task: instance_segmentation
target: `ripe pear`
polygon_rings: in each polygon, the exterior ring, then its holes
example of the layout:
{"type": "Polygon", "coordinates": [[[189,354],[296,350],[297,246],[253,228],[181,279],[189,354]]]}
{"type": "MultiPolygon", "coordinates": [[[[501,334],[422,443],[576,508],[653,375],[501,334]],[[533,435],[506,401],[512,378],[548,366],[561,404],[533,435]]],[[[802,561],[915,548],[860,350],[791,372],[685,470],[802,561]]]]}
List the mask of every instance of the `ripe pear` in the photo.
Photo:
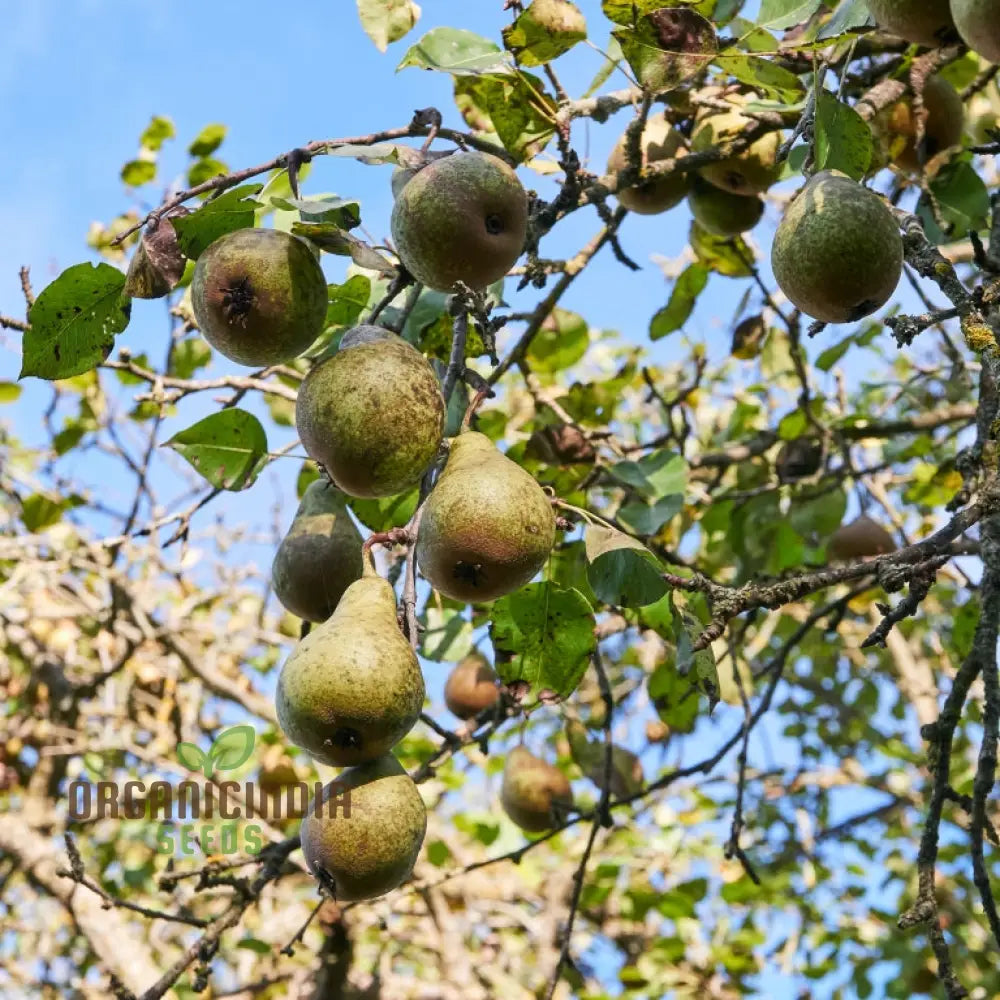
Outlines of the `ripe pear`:
{"type": "Polygon", "coordinates": [[[564,822],[573,806],[573,793],[569,781],[559,769],[534,755],[526,747],[518,746],[509,753],[504,768],[501,791],[501,805],[512,821],[527,832],[544,832],[564,822]]]}
{"type": "Polygon", "coordinates": [[[764,209],[764,203],[759,197],[734,194],[698,178],[688,194],[688,204],[694,218],[704,229],[716,236],[731,237],[752,229],[761,219],[764,209]]]}
{"type": "Polygon", "coordinates": [[[348,769],[324,788],[319,803],[314,802],[302,821],[300,832],[303,853],[310,872],[341,902],[372,899],[390,892],[409,878],[423,841],[426,829],[426,809],[416,785],[393,755],[387,754],[359,766],[348,769]]]}
{"type": "Polygon", "coordinates": [[[879,27],[910,42],[927,46],[937,46],[948,40],[954,33],[955,26],[948,0],[867,0],[869,11],[879,27]]]}
{"type": "MultiPolygon", "coordinates": [[[[615,194],[619,202],[626,209],[644,215],[659,214],[677,205],[688,191],[690,184],[690,173],[675,171],[668,174],[645,181],[634,187],[620,190],[615,194]]],[[[647,119],[641,140],[641,166],[645,168],[652,164],[684,155],[686,151],[683,137],[672,127],[663,114],[658,114],[647,119]]],[[[626,147],[627,131],[620,138],[610,154],[607,165],[607,173],[618,173],[628,166],[626,147]]]]}
{"type": "Polygon", "coordinates": [[[299,356],[311,345],[323,328],[327,312],[328,294],[326,279],[311,249],[303,240],[282,231],[260,228],[250,228],[233,231],[214,241],[198,258],[192,281],[192,307],[199,327],[206,340],[223,355],[240,364],[254,367],[281,363],[299,356]]]}
{"type": "Polygon", "coordinates": [[[771,261],[775,279],[786,296],[799,309],[818,320],[834,323],[853,322],[879,309],[892,296],[902,272],[903,246],[897,223],[879,196],[837,171],[823,171],[812,176],[789,204],[772,242],[771,261]]]}
{"type": "Polygon", "coordinates": [[[975,52],[989,62],[1000,63],[1000,0],[951,0],[951,14],[962,40],[975,52]]]}
{"type": "Polygon", "coordinates": [[[349,496],[369,498],[396,495],[417,483],[438,452],[444,428],[445,407],[436,376],[424,356],[403,339],[378,328],[368,327],[346,333],[340,351],[316,364],[302,383],[296,403],[296,426],[305,451],[323,467],[333,482],[349,496]]]}
{"type": "Polygon", "coordinates": [[[926,116],[923,135],[919,148],[917,142],[917,120],[912,97],[901,100],[875,117],[872,125],[882,147],[881,154],[885,161],[891,161],[902,170],[918,174],[923,164],[945,149],[961,144],[964,126],[965,109],[960,95],[950,83],[938,76],[932,76],[927,79],[922,95],[926,116]]]}
{"type": "Polygon", "coordinates": [[[535,480],[515,463],[502,454],[486,435],[466,430],[452,440],[449,458],[426,502],[418,530],[416,552],[419,569],[430,584],[444,596],[471,603],[493,600],[527,583],[541,568],[550,554],[555,538],[555,519],[549,499],[535,480]]]}
{"type": "Polygon", "coordinates": [[[827,542],[827,554],[830,560],[847,561],[880,555],[895,551],[897,547],[893,538],[883,527],[866,515],[861,515],[853,521],[838,528],[827,542]]]}
{"type": "Polygon", "coordinates": [[[486,658],[479,651],[474,651],[457,663],[449,675],[445,684],[444,697],[448,709],[458,718],[464,720],[473,718],[482,711],[495,705],[500,697],[500,691],[497,685],[498,678],[486,658]]]}
{"type": "Polygon", "coordinates": [[[278,547],[272,566],[272,584],[276,595],[284,607],[301,618],[313,622],[324,622],[333,612],[346,588],[361,577],[363,565],[362,554],[362,539],[348,512],[344,495],[325,480],[316,480],[307,487],[288,532],[278,547]]]}
{"type": "Polygon", "coordinates": [[[499,158],[481,152],[461,152],[434,160],[419,170],[399,191],[392,210],[391,231],[400,260],[413,277],[432,289],[449,293],[460,280],[473,289],[482,289],[506,275],[524,248],[527,228],[528,210],[527,195],[514,170],[499,158]]]}
{"type": "Polygon", "coordinates": [[[363,577],[348,587],[330,618],[312,630],[295,648],[282,668],[277,685],[276,706],[278,720],[287,738],[322,763],[339,767],[368,762],[386,753],[407,734],[417,720],[423,704],[425,688],[417,658],[397,624],[395,592],[388,582],[376,574],[372,563],[366,559],[363,577]]]}
{"type": "MultiPolygon", "coordinates": [[[[738,195],[749,196],[763,193],[776,181],[781,168],[776,159],[782,138],[777,131],[767,132],[738,154],[700,168],[700,175],[715,186],[738,195]]],[[[692,152],[705,152],[731,142],[747,130],[757,125],[755,120],[735,110],[707,115],[696,124],[691,140],[692,152]]]]}

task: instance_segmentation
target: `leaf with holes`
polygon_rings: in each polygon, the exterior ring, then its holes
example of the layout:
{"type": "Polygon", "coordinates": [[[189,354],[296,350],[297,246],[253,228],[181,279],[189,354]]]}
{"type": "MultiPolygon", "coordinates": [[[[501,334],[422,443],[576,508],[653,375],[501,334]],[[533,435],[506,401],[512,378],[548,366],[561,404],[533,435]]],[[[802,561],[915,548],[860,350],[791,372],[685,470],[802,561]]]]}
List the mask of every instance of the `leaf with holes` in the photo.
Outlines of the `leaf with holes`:
{"type": "Polygon", "coordinates": [[[594,615],[584,595],[574,589],[563,589],[549,583],[536,583],[527,586],[497,601],[494,606],[490,632],[495,652],[496,670],[505,685],[523,680],[538,692],[547,691],[562,699],[568,697],[580,682],[596,644],[594,615]]]}
{"type": "Polygon", "coordinates": [[[36,376],[49,380],[62,379],[89,371],[105,360],[113,347],[115,335],[125,329],[129,321],[132,303],[124,294],[125,276],[111,265],[82,263],[68,268],[43,290],[31,308],[29,315],[30,327],[24,334],[22,365],[19,377],[36,376]]]}
{"type": "Polygon", "coordinates": [[[166,444],[183,456],[213,487],[235,491],[247,489],[256,479],[267,453],[267,438],[263,427],[255,416],[239,408],[228,408],[211,415],[172,437],[166,444]]]}

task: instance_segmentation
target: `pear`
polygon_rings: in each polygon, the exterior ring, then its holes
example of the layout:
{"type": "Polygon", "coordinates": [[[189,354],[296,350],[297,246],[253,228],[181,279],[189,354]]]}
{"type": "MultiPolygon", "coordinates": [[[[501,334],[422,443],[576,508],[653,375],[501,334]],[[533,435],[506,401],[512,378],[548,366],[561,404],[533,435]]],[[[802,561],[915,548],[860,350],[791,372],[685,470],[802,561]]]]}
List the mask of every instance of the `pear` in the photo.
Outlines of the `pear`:
{"type": "Polygon", "coordinates": [[[951,13],[962,40],[975,52],[989,62],[1000,63],[1000,0],[951,0],[951,13]]]}
{"type": "Polygon", "coordinates": [[[862,515],[853,521],[838,528],[827,542],[827,555],[831,560],[846,561],[876,556],[895,551],[897,547],[893,538],[883,527],[866,515],[862,515]]]}
{"type": "Polygon", "coordinates": [[[342,349],[315,365],[301,385],[296,404],[296,426],[305,451],[323,467],[333,482],[349,496],[368,498],[395,495],[416,484],[437,454],[444,428],[445,408],[436,375],[423,355],[401,338],[375,327],[345,333],[342,349]]]}
{"type": "Polygon", "coordinates": [[[312,630],[295,648],[281,669],[276,692],[277,718],[286,737],[321,763],[345,767],[370,761],[387,752],[407,734],[418,719],[426,689],[416,656],[397,625],[395,592],[389,583],[377,575],[370,560],[366,560],[362,578],[348,587],[330,618],[312,630]]]}
{"type": "Polygon", "coordinates": [[[775,279],[786,296],[799,309],[818,320],[834,323],[854,322],[882,307],[894,292],[902,272],[903,248],[898,226],[881,198],[838,171],[823,171],[812,176],[790,203],[772,241],[771,261],[775,279]]]}
{"type": "Polygon", "coordinates": [[[508,754],[503,774],[501,793],[501,806],[514,823],[527,832],[544,832],[564,822],[573,806],[573,793],[569,781],[558,768],[537,757],[524,747],[519,745],[508,754]]]}
{"type": "Polygon", "coordinates": [[[219,352],[242,365],[255,367],[283,363],[300,355],[315,341],[325,323],[328,301],[327,281],[310,247],[301,239],[279,230],[250,228],[233,231],[214,241],[198,258],[192,281],[192,309],[203,336],[219,352]]]}
{"type": "Polygon", "coordinates": [[[307,487],[289,530],[278,547],[272,566],[272,586],[281,604],[298,617],[313,622],[324,622],[333,612],[346,588],[362,576],[362,539],[348,512],[344,495],[325,480],[317,480],[307,487]]]}
{"type": "Polygon", "coordinates": [[[938,46],[954,35],[955,26],[949,6],[949,0],[867,0],[869,11],[879,27],[907,41],[927,46],[938,46]]]}
{"type": "Polygon", "coordinates": [[[875,117],[872,126],[881,147],[881,159],[890,160],[903,171],[919,173],[923,164],[945,149],[962,144],[965,109],[960,95],[951,84],[939,76],[932,76],[927,79],[922,95],[926,116],[923,136],[918,150],[917,141],[917,121],[912,97],[901,100],[875,117]]]}
{"type": "Polygon", "coordinates": [[[458,719],[466,720],[475,717],[482,711],[495,705],[500,697],[500,691],[497,685],[498,678],[485,657],[479,651],[474,651],[457,663],[448,676],[444,689],[444,697],[447,707],[458,719]]]}
{"type": "MultiPolygon", "coordinates": [[[[685,172],[676,171],[645,181],[634,187],[617,191],[616,197],[623,207],[639,214],[648,215],[664,212],[678,204],[687,192],[690,185],[690,175],[685,172]]],[[[650,117],[647,121],[641,139],[641,164],[643,168],[655,163],[684,155],[686,149],[683,137],[672,127],[663,114],[650,117]]],[[[624,132],[611,152],[607,165],[607,173],[618,173],[628,166],[626,147],[628,134],[624,132]]]]}
{"type": "Polygon", "coordinates": [[[775,463],[775,468],[780,482],[787,483],[809,476],[818,471],[822,458],[822,447],[819,441],[808,437],[800,437],[785,442],[779,451],[775,463]]]}
{"type": "Polygon", "coordinates": [[[416,785],[393,755],[387,754],[362,765],[348,769],[323,789],[319,802],[314,802],[301,824],[300,835],[304,856],[310,872],[341,902],[372,899],[394,890],[410,877],[426,832],[426,809],[416,785]]]}
{"type": "Polygon", "coordinates": [[[397,198],[402,190],[418,171],[417,168],[397,166],[394,170],[391,176],[391,188],[394,199],[397,198]]]}
{"type": "Polygon", "coordinates": [[[505,276],[524,248],[528,215],[527,195],[514,170],[499,158],[481,152],[460,152],[429,162],[401,187],[394,203],[391,219],[392,236],[401,262],[414,278],[435,291],[450,292],[459,280],[474,289],[482,289],[505,276]]]}
{"type": "Polygon", "coordinates": [[[472,603],[496,599],[528,582],[543,566],[555,541],[555,519],[549,499],[535,480],[515,463],[500,453],[490,439],[479,432],[465,431],[452,441],[450,454],[438,481],[426,501],[420,522],[416,548],[417,562],[423,576],[444,596],[472,603]]]}
{"type": "Polygon", "coordinates": [[[759,197],[734,194],[698,178],[688,194],[688,204],[694,218],[703,229],[716,236],[731,237],[752,229],[760,220],[764,211],[764,203],[759,197]]]}
{"type": "MultiPolygon", "coordinates": [[[[762,194],[777,180],[781,168],[776,159],[782,138],[777,131],[767,132],[738,154],[700,168],[700,175],[715,186],[734,194],[748,196],[762,194]]],[[[693,152],[705,152],[731,142],[748,129],[758,124],[752,119],[735,110],[707,115],[697,123],[692,134],[691,147],[693,152]]]]}

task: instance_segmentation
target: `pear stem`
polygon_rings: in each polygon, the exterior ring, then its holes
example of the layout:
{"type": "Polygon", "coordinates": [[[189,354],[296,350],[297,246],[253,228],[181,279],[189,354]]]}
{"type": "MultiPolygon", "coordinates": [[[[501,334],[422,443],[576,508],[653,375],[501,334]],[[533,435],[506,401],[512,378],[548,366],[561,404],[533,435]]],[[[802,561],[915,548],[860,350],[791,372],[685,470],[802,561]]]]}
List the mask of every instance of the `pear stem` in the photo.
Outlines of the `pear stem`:
{"type": "Polygon", "coordinates": [[[553,506],[563,509],[572,511],[580,515],[587,523],[592,525],[596,523],[613,530],[619,530],[609,522],[587,510],[568,503],[556,497],[551,497],[550,502],[553,506]]]}
{"type": "MultiPolygon", "coordinates": [[[[411,533],[409,527],[397,527],[384,532],[374,533],[367,538],[363,544],[362,549],[363,554],[371,564],[374,572],[374,560],[370,550],[376,545],[389,546],[399,544],[408,544],[411,540],[411,533]]],[[[367,575],[367,565],[364,571],[367,575]]]]}
{"type": "Polygon", "coordinates": [[[475,414],[482,402],[492,394],[492,390],[488,388],[484,388],[477,391],[473,397],[467,409],[462,421],[460,433],[463,433],[469,430],[472,418],[475,414]]]}

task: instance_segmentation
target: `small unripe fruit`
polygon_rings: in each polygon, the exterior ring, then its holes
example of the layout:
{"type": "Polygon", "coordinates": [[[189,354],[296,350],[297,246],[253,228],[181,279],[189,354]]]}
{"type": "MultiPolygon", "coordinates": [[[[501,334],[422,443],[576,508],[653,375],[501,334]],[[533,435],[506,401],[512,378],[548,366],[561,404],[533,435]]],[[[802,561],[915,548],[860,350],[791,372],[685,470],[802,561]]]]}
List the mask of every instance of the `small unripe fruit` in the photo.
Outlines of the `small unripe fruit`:
{"type": "Polygon", "coordinates": [[[879,196],[837,171],[823,171],[813,176],[793,199],[777,229],[772,245],[771,260],[776,281],[789,300],[806,314],[824,322],[839,323],[856,321],[880,308],[893,294],[902,272],[903,254],[902,240],[894,218],[879,196]]]}
{"type": "MultiPolygon", "coordinates": [[[[689,173],[675,171],[668,174],[645,181],[634,187],[620,190],[615,195],[623,207],[639,214],[649,215],[664,212],[678,204],[687,192],[690,184],[689,173]]],[[[641,139],[641,166],[645,168],[652,164],[682,156],[686,153],[683,137],[673,128],[663,114],[650,117],[647,121],[641,139]]],[[[620,172],[628,167],[626,131],[620,138],[610,154],[607,166],[608,173],[620,172]]]]}
{"type": "Polygon", "coordinates": [[[308,245],[302,239],[278,230],[257,228],[236,230],[217,239],[198,258],[192,281],[192,308],[204,338],[221,353],[235,362],[253,367],[283,363],[305,352],[322,330],[326,317],[328,293],[324,274],[308,245]]]}
{"type": "Polygon", "coordinates": [[[955,26],[949,6],[949,0],[867,0],[869,10],[879,27],[910,42],[932,47],[940,45],[953,36],[955,26]]]}
{"type": "Polygon", "coordinates": [[[1000,63],[1000,0],[951,0],[951,12],[959,33],[969,48],[991,63],[1000,63]]]}
{"type": "Polygon", "coordinates": [[[688,204],[694,218],[707,232],[720,237],[731,237],[752,229],[761,219],[764,209],[764,203],[759,197],[734,194],[698,178],[688,195],[688,204]]]}

